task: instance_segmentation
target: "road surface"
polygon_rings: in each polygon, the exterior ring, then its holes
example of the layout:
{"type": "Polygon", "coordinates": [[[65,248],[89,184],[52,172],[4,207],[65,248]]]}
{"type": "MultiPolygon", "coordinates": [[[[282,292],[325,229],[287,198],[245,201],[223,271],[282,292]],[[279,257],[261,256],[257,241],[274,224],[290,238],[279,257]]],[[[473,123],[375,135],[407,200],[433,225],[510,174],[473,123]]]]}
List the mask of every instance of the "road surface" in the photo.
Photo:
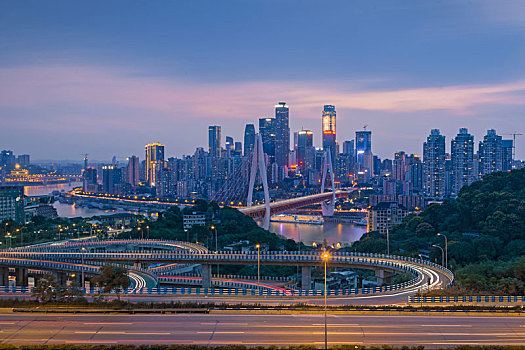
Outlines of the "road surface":
{"type": "MultiPolygon", "coordinates": [[[[213,345],[235,344],[256,345],[273,345],[314,344],[320,347],[324,345],[324,314],[301,314],[297,313],[271,314],[239,312],[234,314],[218,313],[206,314],[150,315],[84,315],[0,314],[0,337],[2,343],[17,344],[63,344],[67,343],[108,344],[122,343],[143,344],[190,344],[213,345]]],[[[424,345],[428,348],[446,347],[461,344],[482,344],[523,345],[525,341],[525,318],[501,316],[441,316],[437,315],[427,316],[350,315],[337,314],[328,316],[328,345],[345,344],[370,345],[424,345]]]]}

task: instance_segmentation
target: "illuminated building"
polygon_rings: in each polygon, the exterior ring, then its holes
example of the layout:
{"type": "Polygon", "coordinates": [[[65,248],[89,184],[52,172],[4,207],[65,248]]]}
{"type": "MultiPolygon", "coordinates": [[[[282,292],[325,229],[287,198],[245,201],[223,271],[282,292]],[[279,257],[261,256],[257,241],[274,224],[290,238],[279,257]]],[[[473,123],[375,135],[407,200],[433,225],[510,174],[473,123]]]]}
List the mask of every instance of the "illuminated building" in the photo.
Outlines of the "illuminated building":
{"type": "Polygon", "coordinates": [[[501,136],[497,135],[495,129],[487,130],[487,135],[485,135],[483,141],[480,141],[479,146],[479,174],[483,176],[490,173],[498,171],[502,171],[503,165],[502,143],[503,141],[501,136]]]}
{"type": "Polygon", "coordinates": [[[297,165],[300,171],[303,172],[308,169],[313,168],[314,164],[315,150],[313,146],[313,132],[309,130],[302,130],[297,133],[297,140],[296,151],[297,165]]]}
{"type": "Polygon", "coordinates": [[[458,134],[451,142],[452,179],[452,194],[456,197],[463,186],[468,185],[475,181],[476,177],[474,173],[474,139],[472,135],[468,133],[468,128],[461,128],[458,134]]]}
{"type": "Polygon", "coordinates": [[[149,186],[155,186],[154,162],[164,162],[164,148],[165,146],[159,143],[153,143],[145,146],[146,148],[146,157],[145,155],[146,168],[145,170],[146,180],[149,186]]]}
{"type": "Polygon", "coordinates": [[[325,105],[322,114],[322,144],[323,150],[330,150],[332,159],[336,160],[337,151],[336,130],[336,113],[335,106],[331,105],[325,105]]]}
{"type": "Polygon", "coordinates": [[[514,165],[513,152],[513,140],[502,140],[502,171],[510,171],[512,170],[514,165]]]}
{"type": "Polygon", "coordinates": [[[409,214],[408,210],[403,206],[398,204],[397,202],[381,202],[376,205],[371,207],[368,211],[368,223],[369,227],[368,231],[377,231],[383,234],[387,234],[387,230],[391,230],[393,226],[402,222],[403,218],[409,214]]]}
{"type": "Polygon", "coordinates": [[[359,182],[368,182],[372,176],[374,168],[373,161],[373,157],[371,145],[371,131],[362,130],[364,131],[356,131],[356,163],[358,168],[359,182]]]}
{"type": "Polygon", "coordinates": [[[82,173],[83,181],[83,191],[86,192],[98,192],[98,186],[97,169],[92,167],[87,167],[87,168],[83,170],[83,175],[82,173]]]}
{"type": "Polygon", "coordinates": [[[275,162],[275,151],[276,133],[275,129],[276,123],[276,118],[259,118],[259,131],[261,135],[263,147],[263,151],[268,157],[271,165],[275,162]]]}
{"type": "Polygon", "coordinates": [[[440,134],[439,129],[432,129],[431,132],[423,146],[423,159],[424,189],[426,196],[436,198],[443,198],[445,195],[445,136],[440,134]]]}
{"type": "Polygon", "coordinates": [[[102,192],[110,194],[120,194],[118,190],[118,185],[120,185],[122,177],[121,170],[117,165],[113,164],[102,165],[102,192]]]}
{"type": "Polygon", "coordinates": [[[30,155],[26,154],[22,154],[24,155],[18,155],[17,158],[17,163],[22,167],[26,167],[30,165],[30,155]]]}
{"type": "Polygon", "coordinates": [[[139,184],[139,158],[136,156],[132,156],[128,158],[128,163],[126,171],[126,177],[127,183],[128,183],[133,187],[137,187],[139,184]]]}
{"type": "Polygon", "coordinates": [[[209,126],[208,130],[209,142],[208,150],[212,158],[219,158],[221,155],[221,127],[219,126],[209,126]]]}
{"type": "Polygon", "coordinates": [[[13,220],[21,224],[25,224],[24,203],[24,186],[0,186],[0,222],[6,220],[13,220]]]}
{"type": "Polygon", "coordinates": [[[244,156],[247,156],[253,149],[255,142],[255,128],[254,124],[246,124],[245,128],[244,139],[244,156]]]}
{"type": "Polygon", "coordinates": [[[234,151],[234,141],[233,137],[227,136],[226,135],[225,149],[228,151],[234,151]]]}
{"type": "Polygon", "coordinates": [[[279,102],[275,107],[275,161],[279,167],[283,167],[288,166],[288,158],[290,150],[290,139],[289,116],[289,108],[285,102],[279,102]]]}

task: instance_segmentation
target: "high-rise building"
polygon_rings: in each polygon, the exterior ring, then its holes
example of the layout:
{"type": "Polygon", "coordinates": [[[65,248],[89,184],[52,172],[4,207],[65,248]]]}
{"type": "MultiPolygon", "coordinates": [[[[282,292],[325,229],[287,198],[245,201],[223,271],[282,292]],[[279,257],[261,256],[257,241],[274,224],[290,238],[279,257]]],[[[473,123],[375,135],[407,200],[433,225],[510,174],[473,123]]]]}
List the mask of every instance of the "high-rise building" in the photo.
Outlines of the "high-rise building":
{"type": "Polygon", "coordinates": [[[102,165],[102,192],[110,194],[119,194],[119,191],[117,189],[117,185],[120,185],[122,177],[121,174],[121,169],[117,165],[113,164],[102,165]]]}
{"type": "Polygon", "coordinates": [[[233,137],[227,136],[226,135],[225,147],[227,151],[234,151],[234,146],[235,148],[234,141],[233,137]]]}
{"type": "Polygon", "coordinates": [[[355,152],[354,147],[354,140],[349,140],[351,141],[344,141],[343,144],[343,153],[345,154],[354,156],[355,152]]]}
{"type": "Polygon", "coordinates": [[[374,165],[373,164],[373,157],[371,143],[371,131],[362,130],[364,131],[357,131],[356,134],[355,144],[356,154],[356,163],[360,174],[362,179],[366,182],[373,176],[374,165]]]}
{"type": "Polygon", "coordinates": [[[137,187],[139,184],[139,157],[132,155],[134,156],[128,157],[128,162],[126,172],[126,177],[127,175],[126,182],[128,183],[133,187],[137,187]]]}
{"type": "Polygon", "coordinates": [[[401,152],[397,152],[394,154],[392,174],[392,178],[397,181],[404,181],[407,170],[406,159],[406,153],[402,151],[401,152]]]}
{"type": "Polygon", "coordinates": [[[0,168],[1,168],[7,173],[14,169],[16,162],[16,158],[12,151],[10,150],[4,150],[0,152],[0,168]]]}
{"type": "Polygon", "coordinates": [[[21,154],[23,155],[18,155],[17,160],[17,162],[20,166],[25,168],[26,167],[30,165],[30,155],[26,154],[21,154]]]}
{"type": "Polygon", "coordinates": [[[275,107],[275,136],[276,134],[275,143],[275,160],[278,166],[285,167],[283,166],[288,166],[288,157],[290,150],[290,139],[289,116],[289,108],[285,102],[279,102],[275,107]]]}
{"type": "Polygon", "coordinates": [[[331,159],[336,160],[337,151],[336,147],[337,143],[336,138],[336,113],[335,106],[331,105],[325,105],[322,114],[322,144],[323,150],[331,150],[331,159]]]}
{"type": "Polygon", "coordinates": [[[21,224],[25,224],[24,203],[24,186],[0,186],[0,222],[7,220],[13,220],[21,224]]]}
{"type": "Polygon", "coordinates": [[[239,154],[240,155],[242,155],[242,142],[236,141],[238,142],[235,142],[234,148],[235,152],[239,154]]]}
{"type": "Polygon", "coordinates": [[[276,118],[259,118],[259,131],[261,135],[264,153],[268,156],[270,162],[272,165],[275,161],[276,134],[275,128],[276,126],[276,118]]]}
{"type": "Polygon", "coordinates": [[[209,153],[212,158],[219,158],[221,155],[221,127],[219,126],[209,126],[208,132],[209,134],[209,144],[208,149],[209,153]]]}
{"type": "Polygon", "coordinates": [[[443,198],[445,195],[445,136],[441,135],[439,129],[432,129],[431,132],[423,146],[423,157],[424,189],[425,193],[428,197],[439,198],[443,198]]]}
{"type": "Polygon", "coordinates": [[[479,144],[479,174],[483,176],[490,173],[498,171],[502,171],[502,160],[503,162],[502,153],[502,137],[496,134],[496,130],[490,129],[479,144]]]}
{"type": "Polygon", "coordinates": [[[92,167],[88,167],[83,170],[82,176],[83,178],[83,191],[86,192],[97,192],[98,190],[98,184],[97,169],[92,167]]]}
{"type": "Polygon", "coordinates": [[[406,166],[407,170],[406,174],[405,179],[409,184],[410,188],[410,193],[417,192],[418,194],[423,192],[423,165],[419,156],[413,154],[406,157],[406,166]]]}
{"type": "Polygon", "coordinates": [[[314,155],[313,148],[313,132],[309,130],[302,130],[297,133],[297,146],[295,150],[297,158],[297,165],[300,170],[303,171],[307,169],[311,169],[313,166],[313,161],[312,156],[314,155]]]}
{"type": "Polygon", "coordinates": [[[153,143],[145,146],[146,148],[145,160],[146,164],[145,173],[147,182],[149,186],[155,186],[155,175],[154,162],[164,162],[164,148],[165,146],[159,143],[153,143]]]}
{"type": "Polygon", "coordinates": [[[252,150],[253,150],[255,142],[255,128],[254,124],[246,124],[245,128],[244,139],[244,156],[245,156],[249,155],[252,150]]]}
{"type": "Polygon", "coordinates": [[[461,128],[458,134],[451,142],[451,153],[452,167],[453,195],[457,196],[460,190],[463,186],[468,185],[475,181],[476,177],[474,173],[474,139],[472,135],[468,133],[468,128],[461,128]]]}
{"type": "Polygon", "coordinates": [[[502,171],[506,171],[506,172],[510,171],[514,168],[513,149],[513,140],[502,140],[502,171]]]}

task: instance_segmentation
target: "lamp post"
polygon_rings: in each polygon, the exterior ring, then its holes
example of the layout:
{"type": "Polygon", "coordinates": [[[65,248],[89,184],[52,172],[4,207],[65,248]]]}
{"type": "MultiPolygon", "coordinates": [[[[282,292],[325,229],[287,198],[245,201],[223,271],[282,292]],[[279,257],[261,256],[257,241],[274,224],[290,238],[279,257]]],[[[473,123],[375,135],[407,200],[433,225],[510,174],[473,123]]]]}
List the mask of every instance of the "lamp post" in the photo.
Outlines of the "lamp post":
{"type": "Polygon", "coordinates": [[[149,239],[149,226],[150,225],[146,226],[147,232],[147,239],[149,239]]]}
{"type": "Polygon", "coordinates": [[[260,288],[260,244],[256,244],[257,252],[257,283],[259,290],[260,288]]]}
{"type": "Polygon", "coordinates": [[[324,321],[325,349],[326,350],[328,349],[327,344],[327,263],[330,256],[328,252],[329,251],[325,251],[322,256],[322,258],[324,262],[324,321]]]}
{"type": "Polygon", "coordinates": [[[218,243],[217,234],[217,230],[215,226],[211,226],[211,228],[214,232],[215,236],[215,248],[217,252],[218,250],[218,243]]]}
{"type": "MultiPolygon", "coordinates": [[[[425,276],[423,272],[423,268],[421,265],[420,267],[423,280],[423,288],[424,286],[424,285],[426,281],[426,280],[425,276]]],[[[422,254],[418,254],[419,257],[422,262],[422,259],[423,261],[422,254]]],[[[428,291],[428,288],[427,289],[428,291]]]]}
{"type": "Polygon", "coordinates": [[[444,266],[444,252],[443,248],[437,245],[433,244],[432,247],[435,247],[440,249],[442,254],[441,255],[442,264],[440,265],[444,266]]]}
{"type": "Polygon", "coordinates": [[[83,294],[84,292],[85,285],[84,280],[84,255],[85,247],[82,247],[81,250],[81,255],[82,259],[81,264],[81,287],[83,294]]]}
{"type": "Polygon", "coordinates": [[[441,233],[437,233],[438,236],[443,236],[445,239],[445,263],[444,267],[448,269],[448,239],[446,235],[441,233]]]}
{"type": "Polygon", "coordinates": [[[141,226],[137,227],[137,229],[141,235],[141,239],[143,239],[143,233],[141,231],[141,227],[139,227],[141,226]]]}
{"type": "Polygon", "coordinates": [[[387,255],[390,255],[390,251],[389,236],[389,230],[390,222],[390,218],[387,219],[386,230],[387,247],[387,255]]]}

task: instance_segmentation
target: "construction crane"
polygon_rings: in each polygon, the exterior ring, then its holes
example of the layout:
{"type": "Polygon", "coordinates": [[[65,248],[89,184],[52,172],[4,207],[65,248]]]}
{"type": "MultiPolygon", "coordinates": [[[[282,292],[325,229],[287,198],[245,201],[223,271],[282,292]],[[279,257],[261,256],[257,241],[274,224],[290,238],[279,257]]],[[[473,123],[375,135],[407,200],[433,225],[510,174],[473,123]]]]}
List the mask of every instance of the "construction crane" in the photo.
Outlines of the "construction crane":
{"type": "Polygon", "coordinates": [[[522,136],[525,134],[521,133],[516,132],[512,133],[503,133],[503,135],[508,135],[513,137],[513,143],[512,148],[513,146],[512,155],[513,162],[516,158],[515,159],[516,141],[516,136],[522,136]]]}

